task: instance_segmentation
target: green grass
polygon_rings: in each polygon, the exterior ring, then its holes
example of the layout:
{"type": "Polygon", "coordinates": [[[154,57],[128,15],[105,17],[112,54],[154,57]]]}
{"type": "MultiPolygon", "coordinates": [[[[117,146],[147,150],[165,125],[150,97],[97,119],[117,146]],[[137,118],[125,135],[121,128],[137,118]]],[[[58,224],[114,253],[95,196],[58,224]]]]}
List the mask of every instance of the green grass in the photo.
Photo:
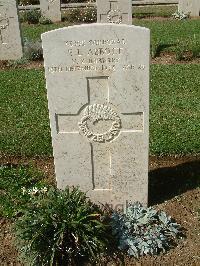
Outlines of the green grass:
{"type": "Polygon", "coordinates": [[[27,204],[29,204],[31,199],[28,193],[28,189],[32,189],[33,187],[37,187],[38,189],[42,188],[46,184],[42,181],[43,177],[42,174],[31,166],[20,166],[16,167],[12,166],[1,166],[0,169],[0,216],[9,218],[13,218],[17,216],[26,208],[27,204]],[[22,188],[26,189],[26,192],[24,194],[22,188]]]}
{"type": "MultiPolygon", "coordinates": [[[[150,146],[151,154],[194,154],[200,152],[199,138],[200,134],[200,126],[199,122],[200,116],[200,93],[199,89],[200,79],[200,65],[153,65],[151,68],[151,96],[150,137],[150,146]]],[[[51,140],[48,116],[47,103],[44,76],[43,70],[19,70],[5,71],[1,71],[0,95],[1,109],[0,124],[1,122],[0,145],[0,149],[1,153],[25,156],[52,156],[51,140]]]]}
{"type": "Polygon", "coordinates": [[[151,110],[150,121],[150,145],[151,153],[160,155],[163,154],[179,154],[200,153],[200,148],[199,138],[200,134],[200,91],[199,87],[200,81],[200,65],[175,65],[171,66],[167,65],[154,65],[151,70],[151,97],[150,106],[151,110]]]}
{"type": "Polygon", "coordinates": [[[175,13],[177,10],[177,6],[134,6],[133,9],[133,16],[136,17],[141,17],[139,18],[148,17],[171,17],[173,13],[175,13]]]}
{"type": "Polygon", "coordinates": [[[41,38],[41,34],[45,32],[53,30],[58,28],[63,27],[70,24],[62,23],[53,24],[43,25],[38,24],[34,25],[30,25],[26,23],[23,23],[22,26],[22,34],[23,38],[27,38],[29,40],[40,40],[41,38]]]}
{"type": "Polygon", "coordinates": [[[200,44],[200,20],[188,20],[180,21],[176,20],[156,21],[134,20],[134,25],[136,25],[149,28],[151,31],[151,42],[159,41],[160,45],[162,46],[162,50],[173,51],[175,50],[175,46],[179,44],[180,40],[185,42],[195,38],[200,44]]]}
{"type": "Polygon", "coordinates": [[[0,109],[1,113],[0,119],[1,123],[0,144],[0,150],[9,154],[13,154],[30,156],[37,155],[50,155],[52,152],[50,144],[51,140],[49,132],[49,127],[47,103],[45,87],[44,74],[42,70],[22,70],[4,71],[1,72],[0,95],[0,101],[1,105],[0,109]]]}
{"type": "MultiPolygon", "coordinates": [[[[159,50],[161,51],[165,50],[166,51],[176,51],[176,47],[180,46],[180,42],[182,43],[186,43],[186,45],[191,52],[194,40],[200,45],[200,20],[186,20],[182,21],[172,20],[158,21],[137,19],[133,19],[133,24],[149,28],[151,31],[151,44],[159,44],[159,50]]],[[[22,28],[23,38],[26,38],[30,40],[37,40],[41,38],[41,34],[48,31],[56,29],[62,27],[70,25],[70,24],[66,22],[62,22],[62,23],[46,25],[34,25],[22,24],[22,28]]]]}

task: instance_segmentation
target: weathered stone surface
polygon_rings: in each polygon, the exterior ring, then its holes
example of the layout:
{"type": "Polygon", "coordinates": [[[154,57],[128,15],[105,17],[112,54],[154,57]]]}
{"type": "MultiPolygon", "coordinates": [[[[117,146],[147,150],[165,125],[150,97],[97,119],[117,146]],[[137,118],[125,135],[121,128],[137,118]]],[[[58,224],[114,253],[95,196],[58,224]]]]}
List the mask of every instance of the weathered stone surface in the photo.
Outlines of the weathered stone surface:
{"type": "Polygon", "coordinates": [[[0,0],[0,60],[16,60],[21,58],[23,54],[22,53],[22,45],[20,31],[18,16],[18,12],[15,0],[0,0]]]}
{"type": "Polygon", "coordinates": [[[108,23],[127,24],[132,24],[132,1],[130,0],[97,0],[97,22],[102,23],[108,23]]]}
{"type": "Polygon", "coordinates": [[[53,22],[57,22],[61,21],[61,5],[60,0],[40,0],[40,4],[41,12],[43,16],[49,19],[53,22]]]}
{"type": "Polygon", "coordinates": [[[139,201],[147,205],[148,183],[148,150],[149,128],[149,57],[150,35],[148,29],[134,26],[110,24],[90,24],[65,28],[42,34],[49,109],[57,183],[58,187],[63,188],[68,185],[79,185],[82,190],[87,191],[89,196],[96,202],[109,203],[116,208],[128,201],[139,201]]]}
{"type": "Polygon", "coordinates": [[[179,3],[178,8],[179,12],[186,14],[190,14],[190,16],[195,17],[200,16],[200,0],[179,0],[179,3]]]}

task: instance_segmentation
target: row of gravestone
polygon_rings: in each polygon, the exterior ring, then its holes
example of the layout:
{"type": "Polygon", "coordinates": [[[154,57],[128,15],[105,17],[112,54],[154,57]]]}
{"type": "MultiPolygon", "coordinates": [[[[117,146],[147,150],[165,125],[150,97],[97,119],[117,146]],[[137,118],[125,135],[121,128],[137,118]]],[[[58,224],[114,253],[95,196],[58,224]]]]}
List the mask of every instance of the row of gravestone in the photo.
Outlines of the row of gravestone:
{"type": "MultiPolygon", "coordinates": [[[[22,57],[22,44],[19,24],[18,13],[16,4],[16,0],[0,0],[0,60],[14,60],[18,59],[22,57]]],[[[97,0],[97,22],[101,23],[103,22],[105,23],[132,24],[132,0],[97,0]]],[[[50,19],[53,22],[61,21],[60,0],[40,0],[41,11],[43,16],[50,19]]],[[[185,13],[189,13],[193,16],[199,16],[200,8],[200,0],[179,0],[179,11],[185,13]]]]}
{"type": "MultiPolygon", "coordinates": [[[[22,42],[19,21],[18,15],[17,0],[0,0],[0,60],[15,60],[20,59],[23,55],[22,42]]],[[[60,0],[40,0],[41,13],[44,17],[48,18],[53,22],[57,22],[61,21],[60,0]]]]}
{"type": "MultiPolygon", "coordinates": [[[[0,60],[16,60],[21,58],[23,54],[22,48],[22,44],[18,14],[18,8],[17,10],[16,0],[9,0],[11,1],[4,0],[0,0],[0,60]]],[[[132,17],[131,0],[115,1],[101,0],[97,0],[98,8],[98,22],[121,23],[132,24],[132,17]]],[[[44,17],[49,18],[52,22],[56,22],[61,21],[60,0],[40,0],[41,13],[44,17]]]]}
{"type": "MultiPolygon", "coordinates": [[[[114,1],[100,0],[97,9],[102,21],[108,21],[113,23],[82,25],[63,28],[42,34],[46,82],[55,168],[58,188],[63,188],[67,186],[79,186],[94,202],[108,204],[115,208],[125,208],[127,202],[139,201],[147,206],[148,200],[148,157],[149,135],[149,77],[150,33],[148,29],[124,24],[131,24],[131,1],[114,1]]],[[[17,16],[10,12],[8,17],[12,20],[17,16]]],[[[17,10],[13,3],[13,12],[17,10]]]]}

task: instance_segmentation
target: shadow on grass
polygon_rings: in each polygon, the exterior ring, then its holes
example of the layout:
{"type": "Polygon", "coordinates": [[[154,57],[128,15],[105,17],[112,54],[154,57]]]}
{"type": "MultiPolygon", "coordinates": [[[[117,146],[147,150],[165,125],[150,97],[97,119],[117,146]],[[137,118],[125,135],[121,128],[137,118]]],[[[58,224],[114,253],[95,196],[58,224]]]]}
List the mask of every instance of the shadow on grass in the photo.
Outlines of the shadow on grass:
{"type": "Polygon", "coordinates": [[[155,170],[150,171],[149,176],[149,206],[153,205],[158,204],[170,199],[183,193],[189,190],[196,188],[200,185],[200,160],[198,160],[180,164],[176,166],[160,168],[155,170]]]}

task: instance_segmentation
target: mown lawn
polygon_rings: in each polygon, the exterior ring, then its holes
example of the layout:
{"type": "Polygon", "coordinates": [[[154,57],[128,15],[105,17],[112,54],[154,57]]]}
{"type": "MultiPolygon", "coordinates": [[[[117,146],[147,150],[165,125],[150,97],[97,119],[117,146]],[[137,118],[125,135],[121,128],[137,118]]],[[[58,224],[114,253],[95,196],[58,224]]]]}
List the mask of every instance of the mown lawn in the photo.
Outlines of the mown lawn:
{"type": "Polygon", "coordinates": [[[41,34],[45,32],[53,30],[62,27],[64,27],[70,24],[64,23],[60,23],[45,25],[36,24],[34,25],[30,25],[26,23],[23,23],[22,26],[22,36],[24,39],[33,40],[41,40],[41,34]]]}
{"type": "MultiPolygon", "coordinates": [[[[200,80],[200,65],[153,65],[151,68],[151,95],[150,106],[151,110],[150,121],[150,153],[159,155],[166,154],[195,154],[200,152],[199,138],[200,134],[200,100],[200,92],[199,88],[200,80]]],[[[1,125],[0,140],[0,150],[2,154],[6,154],[24,156],[52,156],[51,141],[48,116],[47,102],[44,75],[43,70],[26,70],[18,69],[9,71],[1,71],[0,96],[0,109],[1,113],[0,120],[1,125]]]]}
{"type": "Polygon", "coordinates": [[[179,45],[183,43],[190,48],[191,48],[192,42],[198,42],[200,48],[200,20],[182,20],[184,21],[174,20],[156,21],[151,20],[151,21],[135,19],[133,22],[135,26],[136,25],[149,28],[151,31],[151,43],[155,43],[155,42],[159,43],[162,47],[163,50],[169,51],[173,51],[175,50],[175,46],[181,46],[179,45]]]}
{"type": "Polygon", "coordinates": [[[146,17],[172,17],[172,14],[176,12],[178,8],[176,7],[178,6],[159,6],[153,5],[151,6],[133,6],[133,17],[141,17],[139,18],[146,17]]]}
{"type": "Polygon", "coordinates": [[[15,70],[3,72],[0,72],[1,77],[0,88],[1,93],[0,96],[0,106],[1,115],[0,121],[1,125],[0,142],[0,151],[9,154],[24,155],[28,156],[41,155],[49,155],[52,153],[51,146],[51,140],[49,132],[48,112],[44,78],[44,74],[42,70],[23,70],[15,70]]]}
{"type": "MultiPolygon", "coordinates": [[[[192,50],[195,42],[199,45],[199,55],[200,53],[200,20],[186,20],[182,21],[174,20],[165,20],[161,21],[151,20],[133,19],[133,24],[136,25],[149,28],[151,31],[151,43],[154,45],[159,45],[161,51],[165,50],[166,51],[175,51],[180,45],[186,47],[190,50],[192,50]]],[[[47,31],[71,25],[73,24],[66,22],[61,23],[46,25],[30,25],[26,23],[22,23],[22,34],[24,39],[32,40],[36,40],[41,39],[41,34],[47,31]]]]}
{"type": "Polygon", "coordinates": [[[152,154],[175,154],[200,153],[200,141],[199,143],[200,130],[200,65],[153,65],[151,69],[151,88],[150,107],[151,111],[150,122],[150,149],[152,154]]]}

